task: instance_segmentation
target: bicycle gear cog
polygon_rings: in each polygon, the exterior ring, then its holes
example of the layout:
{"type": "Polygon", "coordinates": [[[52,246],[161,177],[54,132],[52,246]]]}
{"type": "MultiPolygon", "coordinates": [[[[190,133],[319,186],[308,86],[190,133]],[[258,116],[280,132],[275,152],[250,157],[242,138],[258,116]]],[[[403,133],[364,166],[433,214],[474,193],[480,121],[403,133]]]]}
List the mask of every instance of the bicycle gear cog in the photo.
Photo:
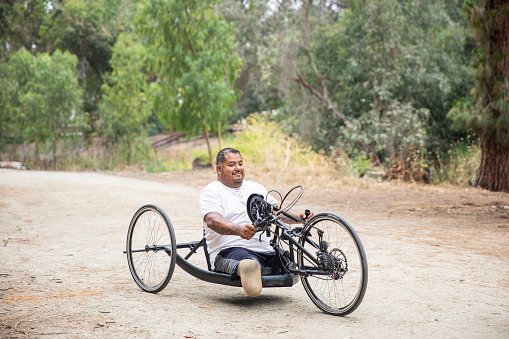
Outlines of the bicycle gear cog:
{"type": "Polygon", "coordinates": [[[330,251],[331,252],[326,253],[322,253],[320,256],[319,261],[323,268],[329,272],[331,278],[335,280],[342,279],[348,270],[348,265],[346,257],[343,251],[339,249],[335,248],[330,251]]]}

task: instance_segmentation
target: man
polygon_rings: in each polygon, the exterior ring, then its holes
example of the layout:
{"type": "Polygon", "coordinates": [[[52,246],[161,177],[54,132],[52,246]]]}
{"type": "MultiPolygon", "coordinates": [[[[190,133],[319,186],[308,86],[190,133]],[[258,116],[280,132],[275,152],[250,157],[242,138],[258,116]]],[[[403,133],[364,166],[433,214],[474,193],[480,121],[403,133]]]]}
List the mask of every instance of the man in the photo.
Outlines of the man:
{"type": "MultiPolygon", "coordinates": [[[[257,229],[252,225],[247,213],[247,198],[254,193],[262,194],[271,204],[277,204],[277,200],[269,195],[265,187],[255,182],[244,180],[244,170],[242,156],[238,150],[231,148],[226,148],[217,153],[216,164],[217,181],[208,184],[200,193],[199,204],[201,216],[205,224],[205,236],[212,265],[214,270],[231,274],[233,279],[240,277],[242,286],[248,295],[254,297],[260,294],[262,289],[261,268],[266,267],[271,267],[274,257],[274,252],[270,244],[270,239],[265,233],[256,235],[257,229]]],[[[306,219],[305,213],[298,214],[290,210],[291,214],[296,217],[306,219]]]]}

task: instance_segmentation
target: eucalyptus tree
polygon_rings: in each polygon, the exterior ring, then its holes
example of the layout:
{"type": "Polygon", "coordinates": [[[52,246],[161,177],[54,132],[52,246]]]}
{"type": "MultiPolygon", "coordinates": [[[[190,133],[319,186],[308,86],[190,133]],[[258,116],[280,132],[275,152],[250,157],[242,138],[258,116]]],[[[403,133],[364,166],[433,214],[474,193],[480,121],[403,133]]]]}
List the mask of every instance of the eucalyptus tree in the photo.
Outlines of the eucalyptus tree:
{"type": "Polygon", "coordinates": [[[148,0],[141,3],[137,23],[138,30],[146,45],[150,71],[157,75],[157,80],[152,84],[153,108],[159,119],[169,127],[185,132],[189,135],[202,133],[206,136],[211,163],[213,163],[209,134],[217,129],[218,122],[225,123],[232,112],[236,99],[234,84],[241,61],[235,50],[234,39],[234,25],[226,21],[223,16],[214,11],[215,1],[190,0],[186,1],[172,0],[148,0]]]}
{"type": "Polygon", "coordinates": [[[8,60],[10,54],[14,53],[23,47],[28,51],[32,51],[38,44],[40,39],[39,30],[44,23],[47,12],[47,4],[52,1],[38,0],[5,0],[0,3],[0,42],[2,55],[0,57],[0,61],[8,60]]]}
{"type": "Polygon", "coordinates": [[[25,91],[27,84],[33,76],[34,68],[34,58],[26,49],[22,48],[11,55],[9,63],[0,63],[0,119],[2,122],[0,125],[0,146],[4,147],[8,144],[23,144],[23,161],[27,161],[27,144],[35,141],[36,131],[33,129],[37,126],[33,123],[37,117],[33,112],[23,110],[20,99],[25,91]]]}
{"type": "Polygon", "coordinates": [[[288,93],[289,83],[287,73],[291,64],[290,59],[294,49],[288,44],[288,40],[294,38],[288,18],[295,15],[296,10],[291,8],[297,4],[287,1],[278,3],[261,0],[240,1],[236,0],[222,0],[217,6],[217,10],[221,12],[227,20],[235,23],[235,37],[239,54],[244,61],[235,85],[242,93],[238,100],[239,117],[245,117],[251,113],[265,111],[271,109],[277,110],[283,107],[285,102],[285,97],[288,93]]]}
{"type": "Polygon", "coordinates": [[[65,144],[73,141],[73,139],[80,138],[81,132],[86,131],[88,127],[87,116],[81,109],[81,91],[77,79],[77,66],[78,60],[76,56],[68,52],[57,50],[51,55],[44,53],[40,53],[36,56],[35,61],[33,76],[27,84],[27,90],[21,98],[22,105],[29,110],[35,111],[37,117],[34,122],[37,139],[36,142],[43,143],[48,142],[52,153],[53,169],[57,170],[57,149],[58,141],[62,140],[65,144]]]}
{"type": "Polygon", "coordinates": [[[411,141],[415,144],[442,142],[450,133],[445,116],[458,92],[467,89],[473,78],[465,64],[469,62],[465,55],[466,34],[462,26],[452,21],[444,4],[439,1],[362,0],[344,2],[344,8],[337,7],[333,10],[318,6],[313,2],[304,2],[294,20],[295,26],[300,31],[294,40],[300,47],[292,59],[294,69],[293,80],[300,86],[292,88],[292,93],[288,96],[286,110],[300,121],[307,121],[308,125],[300,123],[295,126],[301,135],[308,136],[317,148],[342,147],[351,155],[359,154],[358,150],[369,152],[383,162],[411,141]]]}
{"type": "Polygon", "coordinates": [[[43,51],[51,54],[57,49],[64,51],[69,51],[78,57],[78,79],[82,89],[84,110],[89,113],[92,130],[99,132],[97,123],[98,119],[97,109],[101,100],[103,79],[111,72],[110,60],[112,56],[112,51],[118,35],[123,32],[133,30],[131,22],[137,0],[68,0],[64,1],[52,0],[32,0],[46,5],[46,13],[37,33],[36,51],[43,51]]]}
{"type": "Polygon", "coordinates": [[[482,158],[476,181],[476,186],[495,191],[504,191],[509,192],[509,2],[501,0],[468,0],[465,4],[466,11],[474,30],[474,35],[478,41],[478,47],[475,55],[476,77],[476,88],[472,91],[474,102],[464,99],[458,101],[455,106],[449,113],[449,117],[454,120],[457,128],[471,128],[481,135],[482,147],[482,158]]]}
{"type": "Polygon", "coordinates": [[[11,131],[4,131],[9,139],[15,142],[26,143],[34,142],[36,146],[36,162],[39,161],[39,150],[49,144],[49,153],[55,170],[57,163],[57,144],[61,139],[64,145],[79,137],[86,128],[86,114],[82,113],[80,98],[81,92],[77,82],[77,57],[67,52],[57,50],[51,55],[44,53],[39,53],[35,56],[23,48],[12,54],[8,65],[3,67],[2,88],[8,95],[3,97],[3,106],[6,110],[3,114],[11,131]]]}
{"type": "Polygon", "coordinates": [[[99,112],[102,122],[101,130],[106,137],[110,146],[114,149],[118,149],[128,164],[138,159],[137,155],[144,155],[144,146],[143,139],[146,135],[148,118],[151,114],[151,105],[147,95],[148,86],[145,71],[145,57],[146,51],[142,44],[135,38],[134,34],[122,33],[118,37],[113,49],[113,55],[110,61],[113,71],[107,76],[102,88],[103,99],[100,105],[99,112]]]}

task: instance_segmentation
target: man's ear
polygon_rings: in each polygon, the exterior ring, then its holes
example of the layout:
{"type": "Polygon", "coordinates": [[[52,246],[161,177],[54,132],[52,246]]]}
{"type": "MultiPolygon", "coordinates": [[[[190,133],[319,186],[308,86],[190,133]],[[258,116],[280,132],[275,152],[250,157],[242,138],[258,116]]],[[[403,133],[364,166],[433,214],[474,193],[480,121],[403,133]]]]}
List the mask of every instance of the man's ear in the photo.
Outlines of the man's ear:
{"type": "Polygon", "coordinates": [[[216,165],[216,174],[219,174],[221,169],[220,165],[216,165]]]}

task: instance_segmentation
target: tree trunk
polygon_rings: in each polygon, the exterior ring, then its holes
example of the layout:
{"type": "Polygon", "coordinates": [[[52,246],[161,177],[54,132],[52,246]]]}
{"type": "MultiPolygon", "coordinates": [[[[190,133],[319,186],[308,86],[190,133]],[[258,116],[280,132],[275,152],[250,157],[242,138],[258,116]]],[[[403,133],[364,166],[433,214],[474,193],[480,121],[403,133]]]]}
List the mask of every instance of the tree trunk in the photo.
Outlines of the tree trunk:
{"type": "Polygon", "coordinates": [[[493,191],[502,191],[509,192],[509,146],[505,143],[498,142],[488,133],[484,133],[482,137],[482,158],[476,182],[476,186],[493,191]]]}
{"type": "Polygon", "coordinates": [[[217,122],[218,134],[218,140],[219,150],[222,150],[222,143],[221,132],[221,128],[220,121],[217,122]]]}
{"type": "Polygon", "coordinates": [[[493,191],[502,191],[509,192],[509,134],[505,126],[497,123],[499,118],[509,114],[506,105],[509,100],[509,87],[508,83],[509,73],[509,5],[506,0],[488,0],[484,3],[487,8],[479,8],[480,17],[488,23],[487,35],[481,41],[482,47],[486,53],[486,68],[491,70],[491,74],[483,79],[484,91],[481,102],[483,111],[490,112],[493,128],[483,128],[482,139],[482,158],[476,181],[476,186],[493,191]],[[493,104],[498,101],[503,101],[505,104],[493,104]]]}
{"type": "Polygon", "coordinates": [[[28,158],[28,150],[26,138],[23,142],[23,163],[25,166],[28,158]]]}
{"type": "Polygon", "coordinates": [[[35,146],[35,151],[34,168],[40,167],[39,168],[39,169],[43,169],[42,164],[40,157],[40,152],[39,145],[38,141],[36,141],[35,146]]]}
{"type": "Polygon", "coordinates": [[[209,134],[206,128],[203,129],[207,144],[210,160],[211,167],[212,167],[214,171],[215,173],[215,166],[214,164],[212,152],[210,143],[210,139],[209,134]]]}
{"type": "Polygon", "coordinates": [[[53,144],[53,170],[56,171],[57,167],[57,153],[56,155],[57,149],[57,144],[56,133],[54,133],[53,144]]]}

